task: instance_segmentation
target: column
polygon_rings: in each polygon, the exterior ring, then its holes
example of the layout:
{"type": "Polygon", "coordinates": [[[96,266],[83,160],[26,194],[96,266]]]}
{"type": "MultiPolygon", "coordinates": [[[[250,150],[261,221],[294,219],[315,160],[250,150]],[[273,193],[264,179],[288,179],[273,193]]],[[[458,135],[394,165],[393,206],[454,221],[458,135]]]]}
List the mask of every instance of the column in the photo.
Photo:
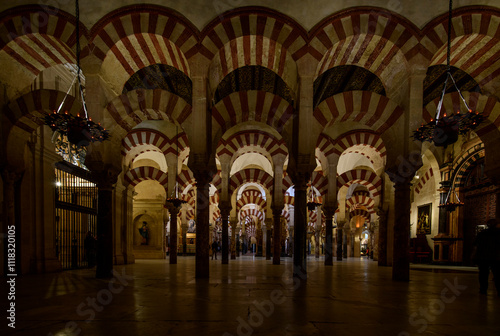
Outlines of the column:
{"type": "Polygon", "coordinates": [[[258,220],[256,228],[256,252],[255,256],[260,257],[262,257],[263,239],[263,233],[262,222],[259,220],[258,220]]]}
{"type": "Polygon", "coordinates": [[[338,222],[337,227],[337,253],[336,251],[337,257],[337,261],[342,261],[343,257],[343,226],[346,224],[343,222],[338,222]]]}
{"type": "Polygon", "coordinates": [[[195,274],[195,278],[209,278],[209,214],[210,216],[209,207],[209,184],[212,178],[209,175],[207,171],[201,170],[193,170],[192,168],[196,182],[197,188],[196,211],[197,215],[196,232],[196,252],[195,261],[196,259],[195,274]]]}
{"type": "Polygon", "coordinates": [[[378,261],[378,223],[376,222],[372,222],[371,225],[372,239],[371,238],[372,244],[371,250],[373,251],[372,258],[374,261],[378,261]]]}
{"type": "Polygon", "coordinates": [[[228,264],[229,256],[229,237],[228,232],[229,216],[231,208],[230,205],[224,204],[221,202],[220,206],[220,210],[222,221],[222,243],[221,241],[222,247],[221,246],[222,252],[222,264],[228,264]]]}
{"type": "Polygon", "coordinates": [[[317,215],[316,220],[316,222],[314,226],[315,230],[314,231],[314,236],[316,245],[315,250],[315,258],[319,258],[320,248],[320,236],[322,225],[322,217],[321,206],[317,206],[315,210],[317,215]]]}
{"type": "Polygon", "coordinates": [[[351,241],[350,251],[351,257],[354,257],[356,255],[354,254],[355,248],[355,237],[356,229],[351,229],[350,234],[350,243],[351,241]]]}
{"type": "Polygon", "coordinates": [[[177,224],[177,217],[179,212],[180,204],[170,204],[168,208],[170,216],[170,235],[169,264],[177,264],[178,244],[178,238],[177,231],[178,233],[177,224]]]}
{"type": "Polygon", "coordinates": [[[282,208],[273,208],[273,265],[279,265],[280,263],[281,251],[281,218],[282,208]]]}
{"type": "MultiPolygon", "coordinates": [[[[184,222],[185,218],[184,219],[183,217],[181,226],[182,230],[182,255],[187,255],[187,236],[188,224],[184,222]]],[[[183,213],[183,216],[185,216],[185,210],[183,213]]]]}
{"type": "Polygon", "coordinates": [[[265,252],[266,256],[266,260],[271,260],[271,249],[272,251],[271,244],[271,239],[273,218],[266,218],[265,222],[266,232],[266,248],[265,252]]]}
{"type": "Polygon", "coordinates": [[[236,247],[237,246],[236,241],[237,237],[236,235],[237,225],[237,221],[236,217],[232,217],[230,220],[232,230],[231,231],[231,258],[232,260],[236,259],[237,252],[236,247]]]}
{"type": "Polygon", "coordinates": [[[92,171],[92,175],[96,182],[98,190],[98,210],[96,230],[97,232],[97,255],[96,278],[107,278],[112,276],[113,266],[113,229],[112,225],[113,221],[113,210],[112,206],[113,186],[116,183],[118,174],[110,170],[103,170],[99,171],[92,171]]]}
{"type": "Polygon", "coordinates": [[[410,184],[408,180],[394,183],[395,191],[395,204],[394,239],[393,262],[392,276],[393,280],[402,281],[409,281],[409,275],[410,271],[409,264],[409,244],[410,222],[410,184]]]}
{"type": "MultiPolygon", "coordinates": [[[[344,259],[347,259],[348,255],[348,249],[347,251],[348,243],[349,227],[348,225],[343,231],[343,247],[342,254],[344,259]]],[[[349,223],[346,223],[347,226],[349,223]]]]}
{"type": "Polygon", "coordinates": [[[293,267],[293,276],[305,281],[307,278],[307,267],[306,263],[307,251],[306,247],[307,233],[307,184],[308,176],[303,173],[298,173],[295,181],[295,212],[294,235],[294,244],[293,267]]]}
{"type": "Polygon", "coordinates": [[[334,209],[331,207],[326,206],[323,208],[323,212],[324,210],[326,218],[325,227],[326,234],[325,232],[325,260],[324,265],[329,266],[333,265],[333,250],[332,241],[333,221],[334,209]]]}
{"type": "Polygon", "coordinates": [[[387,211],[383,210],[382,208],[378,208],[377,211],[378,219],[379,223],[378,228],[378,266],[388,266],[387,259],[387,231],[388,233],[387,226],[387,211]]]}

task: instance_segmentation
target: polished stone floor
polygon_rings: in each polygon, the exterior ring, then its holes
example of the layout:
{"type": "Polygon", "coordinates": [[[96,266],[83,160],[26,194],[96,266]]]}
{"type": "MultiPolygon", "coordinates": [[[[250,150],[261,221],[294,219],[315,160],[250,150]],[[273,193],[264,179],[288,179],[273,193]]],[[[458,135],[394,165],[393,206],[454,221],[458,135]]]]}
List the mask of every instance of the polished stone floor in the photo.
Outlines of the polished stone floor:
{"type": "MultiPolygon", "coordinates": [[[[322,259],[308,258],[308,278],[305,286],[296,286],[291,277],[292,265],[290,257],[285,259],[277,267],[262,258],[246,256],[230,261],[230,265],[221,265],[220,260],[210,260],[210,281],[199,281],[194,278],[194,257],[179,257],[177,265],[169,265],[167,260],[139,260],[133,265],[115,266],[116,276],[110,280],[94,279],[93,270],[66,271],[56,274],[33,275],[16,278],[16,330],[6,328],[5,317],[1,330],[8,330],[7,335],[172,335],[389,335],[500,335],[500,301],[492,282],[487,296],[478,295],[477,274],[473,268],[457,267],[412,267],[410,283],[392,282],[390,267],[378,267],[377,263],[366,259],[353,258],[340,262],[334,261],[333,267],[324,267],[322,259]]],[[[2,290],[6,292],[4,278],[2,290]]]]}

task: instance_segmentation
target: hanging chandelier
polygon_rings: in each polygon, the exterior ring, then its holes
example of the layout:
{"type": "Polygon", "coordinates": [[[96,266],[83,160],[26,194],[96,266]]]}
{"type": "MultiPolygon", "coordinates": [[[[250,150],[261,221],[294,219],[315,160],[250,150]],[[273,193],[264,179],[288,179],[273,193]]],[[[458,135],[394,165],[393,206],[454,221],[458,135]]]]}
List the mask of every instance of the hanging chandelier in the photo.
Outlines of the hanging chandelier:
{"type": "Polygon", "coordinates": [[[450,0],[449,5],[448,31],[447,56],[447,63],[446,78],[438,105],[436,111],[436,117],[426,124],[422,124],[418,129],[414,131],[413,139],[417,141],[426,141],[433,142],[436,147],[445,147],[456,142],[459,134],[463,135],[474,129],[485,119],[483,115],[478,112],[471,109],[466,102],[451,73],[450,61],[451,47],[452,2],[452,0],[450,0]],[[455,113],[441,115],[441,110],[448,82],[448,80],[451,80],[461,99],[466,108],[466,112],[461,114],[460,109],[455,113]]]}
{"type": "Polygon", "coordinates": [[[438,207],[443,208],[445,208],[447,212],[453,212],[458,207],[460,207],[464,205],[464,204],[465,203],[460,200],[453,184],[452,186],[449,190],[445,200],[444,203],[439,204],[438,207]]]}
{"type": "Polygon", "coordinates": [[[81,71],[80,64],[80,33],[79,26],[80,22],[79,17],[79,5],[78,0],[76,0],[76,24],[75,28],[76,40],[76,75],[57,111],[54,110],[52,114],[46,114],[43,118],[45,124],[51,128],[53,132],[59,133],[63,138],[65,137],[74,151],[77,153],[85,151],[85,147],[94,142],[101,142],[109,138],[109,132],[98,123],[93,122],[88,116],[80,75],[81,71]],[[60,113],[66,99],[76,80],[78,80],[78,90],[81,97],[83,108],[83,115],[78,114],[75,116],[67,111],[60,113]]]}

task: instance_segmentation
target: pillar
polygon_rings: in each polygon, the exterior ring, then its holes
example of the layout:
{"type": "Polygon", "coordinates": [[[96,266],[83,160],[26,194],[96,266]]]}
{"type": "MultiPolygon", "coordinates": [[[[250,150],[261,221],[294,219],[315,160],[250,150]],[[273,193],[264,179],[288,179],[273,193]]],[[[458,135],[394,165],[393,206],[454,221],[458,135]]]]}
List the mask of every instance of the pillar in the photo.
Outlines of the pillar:
{"type": "Polygon", "coordinates": [[[196,198],[196,208],[197,220],[196,235],[195,278],[209,278],[209,214],[210,216],[209,207],[209,184],[212,178],[209,176],[208,171],[192,169],[196,182],[197,189],[196,198]]]}
{"type": "Polygon", "coordinates": [[[97,232],[97,253],[96,278],[107,278],[112,276],[113,266],[113,226],[112,228],[113,218],[112,202],[113,194],[113,185],[116,183],[118,174],[111,170],[106,169],[98,171],[92,171],[92,175],[96,183],[98,190],[98,209],[96,230],[97,232]]]}
{"type": "Polygon", "coordinates": [[[378,266],[388,266],[387,259],[387,236],[388,232],[387,227],[387,211],[383,210],[382,208],[378,208],[377,211],[378,219],[379,223],[378,228],[378,266]]]}
{"type": "Polygon", "coordinates": [[[343,257],[343,226],[346,224],[343,222],[339,222],[337,226],[337,252],[336,250],[337,257],[337,261],[342,261],[343,257]]]}
{"type": "Polygon", "coordinates": [[[273,208],[273,265],[279,265],[280,263],[281,251],[281,218],[282,208],[273,208]]]}
{"type": "Polygon", "coordinates": [[[230,206],[223,204],[220,205],[220,210],[222,221],[222,240],[221,245],[222,243],[221,249],[222,255],[221,260],[222,258],[222,264],[228,264],[229,256],[229,236],[228,234],[229,216],[231,208],[230,206]]]}
{"type": "Polygon", "coordinates": [[[409,281],[409,275],[410,271],[409,262],[409,245],[410,223],[410,185],[409,181],[406,180],[394,183],[395,191],[395,204],[394,239],[393,262],[392,276],[393,280],[402,281],[409,281]]]}
{"type": "Polygon", "coordinates": [[[236,249],[236,241],[237,219],[234,217],[233,216],[230,220],[231,228],[232,228],[231,233],[231,258],[232,260],[236,259],[237,252],[236,249]]]}
{"type": "MultiPolygon", "coordinates": [[[[348,255],[348,239],[349,231],[349,227],[348,225],[343,231],[343,238],[342,236],[343,242],[342,255],[344,259],[347,259],[348,255]]],[[[346,223],[347,226],[349,223],[346,223]]]]}
{"type": "Polygon", "coordinates": [[[307,279],[307,267],[306,263],[307,251],[306,247],[307,233],[307,183],[308,177],[303,173],[299,173],[295,181],[295,206],[294,241],[293,270],[293,276],[304,281],[307,279]]]}
{"type": "Polygon", "coordinates": [[[179,211],[180,205],[174,204],[169,205],[170,221],[170,235],[169,264],[177,264],[178,243],[177,224],[177,218],[179,211]]]}
{"type": "Polygon", "coordinates": [[[326,206],[322,209],[325,213],[326,218],[325,227],[325,251],[324,249],[325,257],[325,263],[324,261],[325,266],[329,266],[333,265],[333,247],[332,243],[333,219],[334,212],[335,210],[331,207],[326,206]]]}

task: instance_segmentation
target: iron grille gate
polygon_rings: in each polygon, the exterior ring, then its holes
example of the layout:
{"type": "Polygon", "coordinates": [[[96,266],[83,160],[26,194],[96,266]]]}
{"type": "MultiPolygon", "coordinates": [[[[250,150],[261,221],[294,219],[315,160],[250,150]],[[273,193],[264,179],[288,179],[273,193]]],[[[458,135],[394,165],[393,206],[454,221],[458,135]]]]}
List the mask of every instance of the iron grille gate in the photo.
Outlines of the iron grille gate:
{"type": "Polygon", "coordinates": [[[62,269],[72,269],[88,267],[92,267],[95,263],[95,254],[96,244],[94,239],[87,239],[87,244],[85,240],[89,230],[92,236],[96,238],[97,207],[97,199],[98,191],[96,185],[91,180],[89,172],[81,168],[72,165],[66,162],[58,162],[55,169],[56,179],[56,199],[55,203],[56,207],[56,254],[62,264],[62,269]]]}

